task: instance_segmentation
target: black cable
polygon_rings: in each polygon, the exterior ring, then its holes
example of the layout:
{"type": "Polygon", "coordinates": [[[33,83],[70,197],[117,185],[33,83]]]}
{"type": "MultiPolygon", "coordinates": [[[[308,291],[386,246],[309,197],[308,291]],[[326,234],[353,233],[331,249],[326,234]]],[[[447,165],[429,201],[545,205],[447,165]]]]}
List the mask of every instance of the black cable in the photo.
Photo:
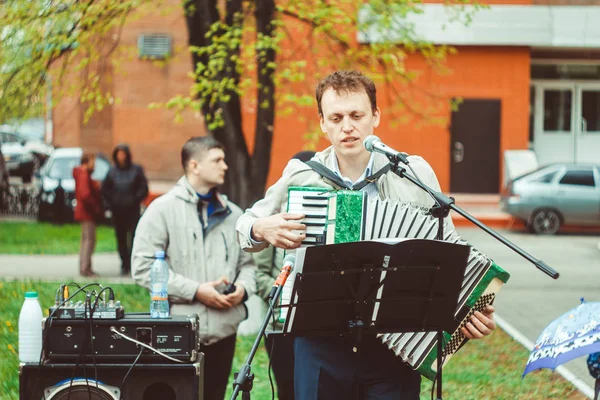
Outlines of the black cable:
{"type": "MultiPolygon", "coordinates": [[[[47,344],[48,334],[49,329],[52,324],[53,319],[55,314],[61,307],[84,289],[90,286],[94,286],[95,285],[100,286],[100,283],[90,283],[82,287],[81,287],[75,282],[68,283],[70,284],[60,286],[61,295],[62,297],[62,292],[65,286],[69,286],[74,285],[79,289],[66,299],[65,299],[57,305],[53,312],[46,318],[45,325],[43,331],[42,346],[40,354],[40,360],[38,364],[39,369],[33,387],[32,393],[35,393],[37,389],[42,371],[45,365],[43,361],[44,350],[47,344]]],[[[45,392],[42,392],[42,400],[47,400],[45,392]]]]}
{"type": "Polygon", "coordinates": [[[91,307],[90,316],[90,320],[89,318],[90,323],[89,325],[90,329],[90,333],[91,339],[90,339],[92,359],[93,363],[95,380],[96,382],[96,387],[98,390],[98,380],[96,359],[95,356],[93,328],[93,315],[96,309],[99,300],[102,293],[106,290],[110,290],[111,294],[109,298],[114,298],[114,292],[111,287],[107,286],[102,288],[96,295],[93,307],[91,307]]]}
{"type": "Polygon", "coordinates": [[[97,366],[96,362],[94,344],[93,337],[94,339],[93,330],[93,315],[96,309],[99,300],[101,295],[105,290],[109,290],[110,294],[109,299],[114,300],[114,292],[112,288],[108,286],[102,288],[96,295],[93,307],[91,308],[90,317],[90,332],[91,338],[90,342],[91,346],[91,351],[94,370],[96,383],[97,390],[98,388],[97,366]]]}
{"type": "MultiPolygon", "coordinates": [[[[275,340],[274,338],[271,344],[271,349],[269,353],[268,375],[269,379],[272,397],[270,397],[274,400],[275,396],[274,385],[272,377],[272,361],[274,353],[275,347],[275,340]]],[[[272,318],[272,322],[274,326],[276,322],[274,308],[274,299],[270,298],[268,301],[271,309],[273,309],[272,318]]],[[[265,333],[264,336],[265,344],[267,344],[267,336],[265,333]]]]}
{"type": "MultiPolygon", "coordinates": [[[[86,363],[85,351],[82,356],[83,371],[86,383],[86,386],[88,394],[88,400],[92,400],[91,397],[90,385],[89,384],[86,363]]],[[[87,310],[90,309],[90,315],[91,313],[91,295],[94,291],[86,293],[86,298],[84,302],[84,320],[87,319],[87,310]]],[[[90,331],[89,338],[90,342],[94,339],[90,331]]],[[[96,388],[98,392],[97,376],[96,379],[96,388]]],[[[85,339],[83,347],[85,347],[85,339]]]]}
{"type": "MultiPolygon", "coordinates": [[[[91,302],[91,296],[86,297],[87,306],[90,311],[89,317],[88,322],[89,320],[90,344],[90,350],[92,355],[94,375],[94,380],[97,392],[99,393],[97,368],[95,358],[94,346],[93,323],[93,314],[97,305],[98,296],[96,296],[93,308],[91,302]]],[[[94,291],[92,291],[92,295],[96,293],[94,289],[94,291]]],[[[84,366],[86,361],[84,356],[84,366]]],[[[87,382],[87,372],[86,374],[86,384],[87,382]]],[[[87,312],[85,315],[87,316],[87,312]]],[[[84,310],[85,313],[85,307],[84,310]]]]}
{"type": "MultiPolygon", "coordinates": [[[[83,355],[83,350],[85,346],[87,339],[88,332],[84,329],[85,333],[84,334],[84,338],[80,346],[79,352],[74,368],[73,368],[69,385],[69,389],[67,399],[68,400],[70,399],[72,388],[73,382],[80,360],[83,355]]],[[[83,362],[83,366],[86,383],[87,388],[89,397],[91,398],[91,394],[89,394],[89,385],[85,368],[85,359],[83,362]]],[[[87,303],[84,303],[84,315],[86,309],[85,307],[87,303]]],[[[69,297],[72,298],[75,294],[69,297]]]]}
{"type": "MultiPolygon", "coordinates": [[[[72,374],[71,383],[67,400],[69,399],[73,380],[80,358],[82,359],[83,372],[85,378],[88,395],[89,400],[91,400],[91,393],[88,376],[86,362],[86,356],[83,352],[88,336],[90,343],[90,348],[92,356],[94,372],[94,380],[97,394],[99,392],[97,368],[94,349],[93,330],[93,314],[98,304],[98,301],[103,291],[107,289],[111,291],[111,295],[114,296],[113,288],[109,287],[103,287],[99,284],[96,284],[102,288],[97,294],[95,290],[86,292],[86,298],[84,302],[84,320],[89,321],[89,331],[86,330],[84,337],[84,345],[81,346],[80,352],[72,374]],[[91,304],[91,296],[94,295],[95,297],[94,305],[91,304]],[[88,316],[88,309],[89,311],[89,319],[88,316]]],[[[78,293],[75,293],[71,298],[75,296],[78,293]]]]}
{"type": "Polygon", "coordinates": [[[120,396],[120,400],[124,399],[123,398],[122,396],[124,389],[124,385],[127,378],[140,358],[144,350],[144,347],[141,347],[139,352],[136,358],[125,375],[121,383],[120,390],[121,388],[120,396]]]}
{"type": "MultiPolygon", "coordinates": [[[[275,395],[274,384],[272,374],[272,360],[275,348],[275,340],[273,340],[269,354],[268,375],[271,391],[271,399],[273,400],[275,399],[275,395]]],[[[266,345],[267,338],[267,335],[263,334],[266,345]]]]}
{"type": "MultiPolygon", "coordinates": [[[[271,375],[273,368],[273,356],[275,353],[275,338],[273,338],[273,343],[271,343],[271,350],[269,354],[269,366],[267,367],[267,371],[269,378],[269,383],[271,386],[271,400],[275,400],[275,386],[273,383],[273,379],[271,375]]],[[[273,313],[271,315],[273,326],[274,329],[277,322],[277,320],[275,317],[275,299],[271,298],[269,300],[269,306],[273,309],[273,313]]],[[[267,336],[265,333],[265,346],[267,343],[267,336]]]]}

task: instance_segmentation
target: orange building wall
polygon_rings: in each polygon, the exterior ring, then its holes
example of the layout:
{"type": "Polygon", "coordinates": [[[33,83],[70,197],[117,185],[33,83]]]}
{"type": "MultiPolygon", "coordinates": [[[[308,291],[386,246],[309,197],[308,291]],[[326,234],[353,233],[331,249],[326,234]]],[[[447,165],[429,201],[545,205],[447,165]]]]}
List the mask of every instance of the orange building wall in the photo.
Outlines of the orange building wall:
{"type": "Polygon", "coordinates": [[[187,51],[188,37],[181,5],[177,0],[169,0],[172,13],[148,13],[146,9],[141,17],[134,15],[123,29],[118,49],[112,56],[119,63],[102,76],[103,81],[110,85],[110,90],[118,102],[93,117],[87,124],[83,124],[83,111],[75,97],[66,98],[53,110],[54,136],[55,146],[81,146],[89,150],[103,152],[108,155],[112,152],[112,148],[119,143],[128,143],[132,150],[134,161],[141,164],[151,179],[176,180],[182,173],[180,162],[180,148],[190,136],[205,135],[204,121],[201,115],[192,111],[184,111],[182,123],[175,122],[175,112],[164,109],[149,109],[149,103],[164,102],[177,95],[187,96],[193,81],[188,75],[192,68],[191,57],[187,51]],[[137,55],[137,39],[142,34],[160,33],[171,34],[173,58],[163,64],[147,60],[140,60],[137,55]]]}
{"type": "MultiPolygon", "coordinates": [[[[450,186],[450,113],[449,100],[454,97],[487,99],[496,98],[501,99],[501,143],[499,159],[502,160],[503,151],[509,149],[526,149],[528,144],[530,53],[528,48],[460,47],[456,55],[450,56],[447,61],[449,71],[443,75],[438,75],[426,66],[421,57],[409,57],[406,64],[409,69],[423,71],[415,83],[418,88],[406,89],[406,97],[417,102],[427,103],[441,108],[441,117],[446,121],[442,124],[427,123],[421,119],[413,118],[409,123],[397,124],[398,116],[389,114],[388,94],[385,86],[378,86],[378,103],[382,111],[382,121],[380,127],[374,132],[385,142],[398,150],[423,156],[432,166],[438,175],[442,189],[447,191],[450,186]],[[420,94],[422,90],[428,91],[440,99],[435,100],[429,95],[420,94]]],[[[271,169],[269,175],[269,184],[275,183],[290,157],[306,145],[303,135],[309,128],[309,124],[301,120],[296,116],[276,119],[271,169]]],[[[303,112],[304,119],[317,121],[316,103],[313,112],[303,112]]],[[[328,145],[325,139],[319,141],[318,150],[322,150],[328,145]]]]}

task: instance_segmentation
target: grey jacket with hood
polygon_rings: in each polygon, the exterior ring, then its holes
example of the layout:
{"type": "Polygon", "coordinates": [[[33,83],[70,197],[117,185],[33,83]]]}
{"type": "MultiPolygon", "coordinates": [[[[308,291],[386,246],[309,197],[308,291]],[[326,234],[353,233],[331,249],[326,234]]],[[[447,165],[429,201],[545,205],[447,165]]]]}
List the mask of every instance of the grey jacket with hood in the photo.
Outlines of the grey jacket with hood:
{"type": "Polygon", "coordinates": [[[202,202],[201,207],[202,219],[199,218],[198,195],[183,176],[170,191],[152,202],[142,216],[137,227],[132,252],[132,276],[137,283],[145,288],[150,288],[150,269],[153,262],[155,250],[164,250],[170,269],[168,286],[169,300],[172,314],[183,315],[198,313],[200,320],[199,332],[202,344],[212,344],[235,333],[240,322],[247,318],[247,310],[243,303],[229,309],[221,310],[205,306],[195,299],[197,288],[202,283],[216,280],[225,275],[231,282],[240,271],[235,285],[242,285],[249,297],[255,292],[255,266],[250,255],[242,251],[237,243],[235,225],[237,218],[242,215],[241,209],[221,195],[218,195],[222,207],[213,213],[211,218],[207,218],[207,203],[202,202]]]}

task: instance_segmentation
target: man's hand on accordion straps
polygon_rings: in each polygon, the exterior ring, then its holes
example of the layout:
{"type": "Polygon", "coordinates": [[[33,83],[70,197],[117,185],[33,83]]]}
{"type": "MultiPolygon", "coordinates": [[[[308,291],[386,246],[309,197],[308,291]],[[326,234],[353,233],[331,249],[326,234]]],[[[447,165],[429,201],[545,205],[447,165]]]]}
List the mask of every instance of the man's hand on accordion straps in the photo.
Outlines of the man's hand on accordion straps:
{"type": "Polygon", "coordinates": [[[254,239],[260,242],[265,240],[276,247],[284,249],[294,249],[299,247],[306,236],[306,226],[298,221],[305,217],[302,214],[279,213],[268,217],[258,218],[253,224],[251,233],[254,239]]]}
{"type": "Polygon", "coordinates": [[[468,339],[478,339],[489,335],[496,327],[494,319],[494,306],[488,305],[483,313],[478,311],[475,312],[471,317],[469,322],[460,330],[468,339]]]}

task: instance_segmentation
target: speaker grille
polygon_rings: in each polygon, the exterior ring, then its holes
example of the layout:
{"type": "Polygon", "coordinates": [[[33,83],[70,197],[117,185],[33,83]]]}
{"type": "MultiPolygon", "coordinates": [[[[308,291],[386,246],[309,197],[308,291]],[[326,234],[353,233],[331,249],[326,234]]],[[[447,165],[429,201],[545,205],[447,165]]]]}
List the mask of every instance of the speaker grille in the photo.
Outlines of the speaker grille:
{"type": "Polygon", "coordinates": [[[45,400],[120,400],[120,390],[115,387],[107,385],[102,382],[96,381],[89,379],[83,379],[77,378],[72,381],[70,380],[66,380],[54,386],[45,388],[44,390],[45,400]]]}

